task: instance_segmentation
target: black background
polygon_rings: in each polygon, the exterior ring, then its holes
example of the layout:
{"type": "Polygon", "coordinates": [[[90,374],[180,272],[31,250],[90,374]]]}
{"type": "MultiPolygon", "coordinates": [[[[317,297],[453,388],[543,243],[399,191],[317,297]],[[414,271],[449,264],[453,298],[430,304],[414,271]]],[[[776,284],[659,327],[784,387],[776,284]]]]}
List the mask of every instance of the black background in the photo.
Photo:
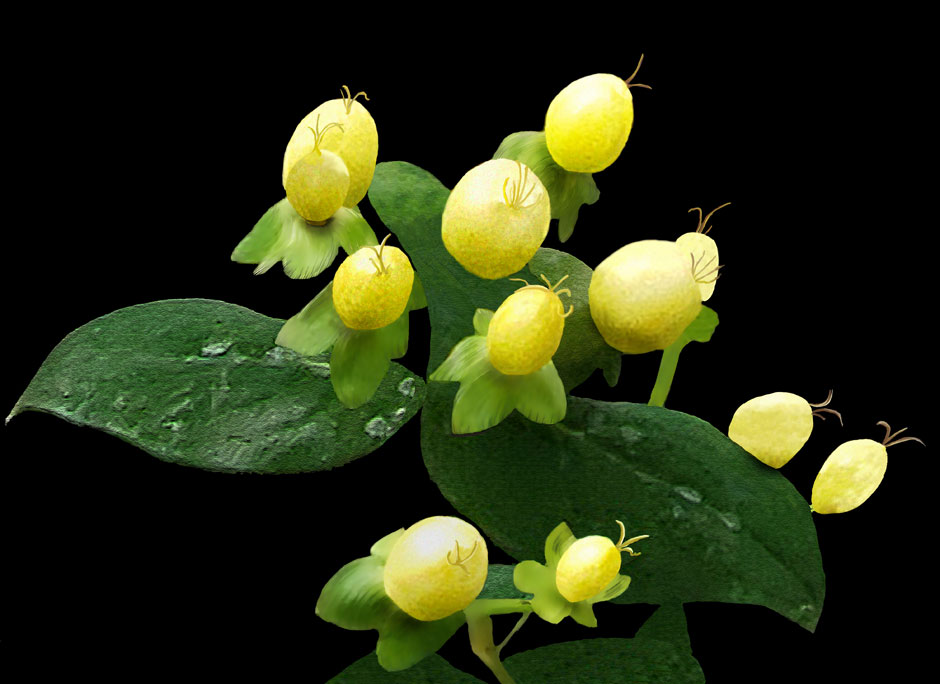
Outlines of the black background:
{"type": "MultiPolygon", "coordinates": [[[[847,425],[818,421],[810,443],[782,472],[806,498],[826,454],[843,440],[883,435],[875,422],[883,419],[931,443],[932,338],[926,330],[935,308],[932,187],[919,163],[930,162],[922,97],[927,52],[892,27],[758,27],[749,33],[654,44],[615,16],[579,44],[542,33],[528,42],[519,28],[463,40],[443,29],[431,33],[325,28],[299,41],[286,25],[310,20],[297,17],[241,35],[178,23],[151,34],[84,29],[34,47],[54,60],[13,68],[10,143],[26,146],[7,200],[17,219],[6,226],[5,293],[6,343],[2,406],[10,408],[53,346],[72,329],[120,307],[165,298],[202,297],[230,301],[278,318],[293,315],[329,280],[332,270],[311,281],[290,281],[278,266],[262,277],[228,260],[234,246],[268,207],[281,198],[280,171],[284,147],[299,119],[345,84],[367,92],[380,135],[379,161],[406,160],[426,168],[450,187],[513,131],[542,129],[548,102],[571,80],[597,71],[630,75],[641,52],[647,55],[638,79],[654,90],[634,90],[636,121],[624,154],[596,178],[602,199],[585,209],[566,249],[593,267],[616,248],[640,238],[672,239],[696,226],[687,209],[733,202],[714,216],[712,233],[727,267],[710,304],[722,320],[711,343],[686,348],[667,406],[700,416],[724,431],[736,406],[755,395],[785,389],[819,402],[830,388],[847,425]]],[[[133,680],[142,672],[258,675],[266,681],[325,681],[374,647],[374,633],[346,632],[319,620],[312,611],[319,589],[334,572],[385,533],[431,515],[455,513],[428,478],[419,452],[419,420],[412,420],[380,450],[334,472],[272,477],[208,473],[164,463],[114,438],[30,412],[0,430],[5,563],[2,651],[17,657],[37,648],[43,656],[29,660],[36,676],[52,666],[133,680]]],[[[926,474],[931,455],[917,444],[892,447],[885,482],[865,505],[849,514],[815,517],[827,580],[826,603],[815,635],[760,606],[690,604],[687,608],[693,650],[711,683],[912,675],[928,663],[928,631],[918,621],[932,614],[933,479],[926,474]]],[[[601,606],[599,630],[530,621],[506,653],[588,636],[631,636],[650,610],[640,607],[601,606]]],[[[620,384],[609,390],[597,374],[575,393],[610,400],[646,401],[655,376],[659,355],[625,358],[620,384]]],[[[412,315],[408,368],[424,375],[429,321],[424,311],[412,315]]],[[[461,630],[441,654],[487,681],[461,630]]],[[[366,201],[362,209],[380,237],[384,230],[366,201]]],[[[545,246],[559,247],[554,223],[545,246]]],[[[511,561],[491,547],[492,562],[511,561]]]]}

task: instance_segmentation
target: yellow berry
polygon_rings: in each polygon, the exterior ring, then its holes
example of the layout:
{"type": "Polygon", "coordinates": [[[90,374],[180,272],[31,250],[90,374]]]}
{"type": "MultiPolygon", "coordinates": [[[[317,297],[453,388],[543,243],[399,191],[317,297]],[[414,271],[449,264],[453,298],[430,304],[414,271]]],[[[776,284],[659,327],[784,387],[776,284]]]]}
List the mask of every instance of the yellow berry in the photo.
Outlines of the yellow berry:
{"type": "Polygon", "coordinates": [[[332,292],[334,308],[345,325],[349,328],[360,330],[378,329],[389,325],[402,315],[409,299],[414,279],[414,272],[408,257],[398,248],[385,246],[386,237],[380,247],[363,247],[345,259],[335,273],[332,292]]]}
{"type": "Polygon", "coordinates": [[[384,572],[384,591],[399,608],[416,619],[426,621],[442,619],[467,607],[479,594],[485,582],[488,568],[488,554],[484,539],[473,526],[457,518],[446,516],[434,516],[418,522],[406,530],[393,546],[386,561],[384,572]]]}
{"type": "Polygon", "coordinates": [[[605,259],[594,271],[589,289],[589,303],[593,321],[607,344],[625,353],[636,354],[669,347],[698,315],[701,308],[701,292],[692,274],[690,261],[674,242],[655,240],[643,240],[625,245],[605,259]]]}
{"type": "Polygon", "coordinates": [[[799,451],[808,439],[813,429],[813,419],[812,408],[806,400],[797,395],[785,392],[777,392],[753,398],[741,405],[733,415],[728,431],[729,438],[764,463],[774,468],[781,468],[799,451]]]}
{"type": "MultiPolygon", "coordinates": [[[[554,289],[564,278],[551,289],[538,285],[528,285],[518,290],[504,300],[491,319],[486,337],[488,357],[492,365],[504,375],[527,375],[540,369],[551,360],[561,341],[566,314],[562,302],[554,289]]],[[[559,291],[570,295],[570,290],[559,291]]]]}
{"type": "Polygon", "coordinates": [[[869,439],[859,439],[843,443],[833,451],[824,463],[814,482],[811,501],[813,510],[818,513],[825,514],[845,512],[856,508],[869,498],[879,486],[885,474],[887,465],[887,451],[885,446],[869,439]]]}
{"type": "Polygon", "coordinates": [[[284,185],[289,203],[305,220],[313,222],[322,222],[328,219],[341,207],[349,185],[349,175],[342,159],[332,152],[321,150],[312,150],[291,168],[284,185]]]}
{"type": "Polygon", "coordinates": [[[344,161],[349,173],[349,185],[342,206],[353,207],[363,199],[371,183],[377,159],[378,139],[375,123],[368,111],[356,100],[361,93],[351,98],[346,86],[343,98],[327,101],[308,114],[297,126],[286,148],[283,162],[282,179],[285,189],[291,168],[314,148],[317,142],[309,129],[314,128],[318,119],[323,127],[333,123],[341,125],[325,132],[319,144],[319,149],[334,152],[344,161]]]}
{"type": "Polygon", "coordinates": [[[887,448],[906,441],[915,441],[924,445],[920,439],[910,436],[898,438],[907,428],[892,433],[889,424],[880,420],[878,424],[886,429],[884,440],[880,443],[867,439],[852,440],[837,447],[825,461],[814,482],[811,499],[812,511],[822,514],[840,513],[855,509],[867,500],[882,482],[887,466],[887,448]]]}
{"type": "Polygon", "coordinates": [[[494,159],[474,167],[463,176],[450,193],[442,217],[442,239],[447,250],[466,270],[482,278],[493,279],[505,277],[522,269],[532,258],[546,237],[551,218],[550,197],[538,177],[520,162],[507,159],[494,159]]]}
{"type": "Polygon", "coordinates": [[[612,540],[603,536],[593,535],[578,539],[565,552],[559,561],[556,571],[556,587],[563,597],[571,602],[578,602],[589,598],[599,593],[615,578],[621,568],[621,552],[617,549],[612,540]]]}
{"type": "Polygon", "coordinates": [[[735,411],[728,429],[728,437],[768,466],[779,468],[786,464],[805,444],[813,429],[813,416],[824,418],[823,413],[835,414],[841,420],[841,415],[836,411],[827,407],[833,395],[831,389],[824,403],[811,404],[801,397],[792,393],[778,392],[756,397],[744,403],[735,411]]]}
{"type": "Polygon", "coordinates": [[[718,210],[731,203],[726,203],[714,209],[706,215],[702,214],[701,208],[696,207],[688,211],[699,211],[699,223],[696,231],[681,235],[675,242],[682,252],[688,253],[694,278],[698,284],[703,302],[708,300],[713,293],[721,265],[719,261],[717,244],[707,234],[710,229],[707,225],[709,218],[718,210]]]}

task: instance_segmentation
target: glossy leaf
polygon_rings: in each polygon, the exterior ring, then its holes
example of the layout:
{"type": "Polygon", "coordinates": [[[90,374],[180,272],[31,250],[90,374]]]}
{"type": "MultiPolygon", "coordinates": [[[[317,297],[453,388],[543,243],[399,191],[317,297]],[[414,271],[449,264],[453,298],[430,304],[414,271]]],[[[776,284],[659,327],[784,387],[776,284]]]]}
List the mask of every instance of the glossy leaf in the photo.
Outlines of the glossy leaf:
{"type": "Polygon", "coordinates": [[[327,684],[484,684],[481,680],[453,667],[443,658],[437,655],[431,655],[407,670],[391,672],[385,670],[380,666],[375,653],[370,653],[357,661],[327,682],[327,684]]]}
{"type": "Polygon", "coordinates": [[[552,219],[559,219],[558,229],[559,241],[566,242],[573,232],[581,205],[592,204],[598,200],[600,194],[591,174],[570,172],[558,165],[551,156],[546,145],[544,131],[526,131],[512,134],[503,139],[493,158],[506,158],[520,161],[534,171],[549,193],[552,219]]]}
{"type": "Polygon", "coordinates": [[[228,303],[200,298],[152,302],[121,309],[86,324],[66,337],[49,355],[14,408],[11,417],[25,410],[45,411],[78,425],[97,428],[123,439],[162,460],[222,472],[288,473],[324,470],[343,465],[378,448],[418,411],[424,397],[423,381],[395,363],[371,401],[358,410],[348,410],[336,398],[330,380],[328,357],[306,357],[274,344],[283,322],[228,303]]]}

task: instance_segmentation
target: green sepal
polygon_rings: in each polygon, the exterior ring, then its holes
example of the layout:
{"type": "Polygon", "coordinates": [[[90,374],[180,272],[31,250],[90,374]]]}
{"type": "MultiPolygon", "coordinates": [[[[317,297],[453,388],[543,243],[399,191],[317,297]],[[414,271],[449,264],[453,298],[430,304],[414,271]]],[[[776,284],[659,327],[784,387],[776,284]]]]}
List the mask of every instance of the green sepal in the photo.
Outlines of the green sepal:
{"type": "Polygon", "coordinates": [[[476,334],[485,337],[488,332],[489,325],[494,314],[492,310],[477,308],[474,314],[473,321],[473,326],[476,334]]]}
{"type": "Polygon", "coordinates": [[[523,163],[536,173],[549,194],[552,218],[559,220],[558,228],[560,241],[565,242],[572,234],[578,215],[580,207],[585,204],[594,204],[598,199],[600,194],[591,174],[570,172],[560,167],[551,156],[546,145],[544,131],[526,131],[511,134],[504,139],[494,155],[494,159],[499,158],[512,159],[523,163]]]}
{"type": "Polygon", "coordinates": [[[387,535],[378,541],[374,543],[370,549],[370,555],[378,558],[385,562],[392,548],[397,541],[404,533],[404,528],[401,528],[387,535]]]}
{"type": "MultiPolygon", "coordinates": [[[[445,361],[429,376],[430,381],[459,381],[460,387],[454,400],[452,416],[452,430],[454,434],[464,434],[482,431],[494,426],[507,417],[513,410],[517,410],[528,419],[542,424],[553,424],[562,420],[566,414],[567,399],[562,382],[551,360],[536,372],[521,376],[505,375],[492,366],[488,358],[485,335],[476,334],[463,339],[453,349],[445,361]]],[[[486,310],[478,309],[473,322],[478,331],[488,325],[489,317],[486,310]]]]}
{"type": "Polygon", "coordinates": [[[330,359],[330,377],[337,397],[346,408],[357,408],[370,400],[387,372],[392,359],[403,357],[407,351],[409,332],[409,314],[412,309],[426,304],[420,282],[416,275],[409,301],[402,315],[391,324],[374,330],[357,330],[346,327],[333,306],[332,281],[309,303],[297,314],[286,322],[277,336],[277,344],[307,355],[323,353],[332,347],[330,359]]]}
{"type": "Polygon", "coordinates": [[[412,288],[407,305],[407,310],[411,311],[423,309],[427,307],[427,300],[423,286],[417,274],[415,273],[412,288]]]}
{"type": "Polygon", "coordinates": [[[649,401],[649,405],[663,407],[674,378],[680,353],[686,345],[693,341],[703,343],[710,340],[718,324],[718,317],[716,312],[708,307],[703,305],[697,317],[689,324],[676,341],[664,349],[656,380],[649,401]]]}
{"type": "Polygon", "coordinates": [[[445,618],[434,621],[423,621],[415,619],[400,610],[395,610],[380,628],[376,651],[379,663],[385,670],[396,671],[408,668],[440,649],[447,641],[465,622],[465,615],[461,610],[445,618]]]}
{"type": "Polygon", "coordinates": [[[266,212],[249,233],[236,247],[231,256],[232,260],[239,263],[257,264],[254,274],[258,275],[264,273],[277,263],[282,262],[285,273],[291,278],[304,279],[317,276],[333,263],[341,246],[349,255],[364,246],[379,244],[374,233],[357,208],[342,207],[322,226],[310,226],[294,209],[285,197],[266,212]]]}
{"type": "Polygon", "coordinates": [[[560,560],[564,553],[577,539],[566,522],[562,522],[548,534],[545,544],[545,557],[548,564],[555,567],[560,560]]]}

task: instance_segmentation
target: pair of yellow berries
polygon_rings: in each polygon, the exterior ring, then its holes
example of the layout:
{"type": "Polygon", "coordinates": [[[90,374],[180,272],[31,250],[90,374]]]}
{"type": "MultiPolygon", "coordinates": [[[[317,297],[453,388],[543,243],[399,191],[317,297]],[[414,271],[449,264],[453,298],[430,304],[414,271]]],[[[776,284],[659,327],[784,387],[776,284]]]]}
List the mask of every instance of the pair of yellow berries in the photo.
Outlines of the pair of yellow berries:
{"type": "Polygon", "coordinates": [[[308,223],[322,224],[343,206],[354,207],[363,199],[371,183],[377,159],[378,144],[377,129],[371,115],[357,99],[360,95],[369,100],[364,91],[351,96],[348,87],[344,86],[343,97],[325,102],[310,113],[298,124],[287,146],[283,160],[282,181],[289,203],[308,223]]]}
{"type": "MultiPolygon", "coordinates": [[[[488,569],[488,555],[485,540],[473,526],[458,518],[434,515],[409,527],[394,544],[385,563],[383,582],[386,593],[399,608],[416,619],[428,621],[441,619],[467,607],[479,594],[484,586],[488,569]]],[[[616,544],[607,537],[592,535],[576,540],[567,548],[559,561],[556,572],[556,588],[568,601],[577,602],[597,595],[616,577],[620,569],[622,551],[638,556],[629,545],[649,536],[641,535],[625,541],[624,523],[617,521],[621,531],[620,539],[616,544]]]]}
{"type": "MultiPolygon", "coordinates": [[[[728,431],[729,438],[764,463],[777,469],[785,465],[805,444],[813,430],[813,417],[825,412],[836,414],[841,419],[840,413],[826,407],[832,399],[831,390],[826,400],[819,404],[811,404],[801,397],[792,393],[778,392],[753,398],[739,407],[732,418],[728,431]]],[[[812,511],[822,514],[840,513],[855,509],[867,500],[879,486],[887,470],[887,447],[906,441],[922,441],[913,437],[897,438],[906,428],[892,434],[889,425],[882,421],[878,423],[886,428],[886,435],[881,443],[868,439],[851,440],[837,447],[824,463],[814,482],[811,499],[812,511]]]]}

